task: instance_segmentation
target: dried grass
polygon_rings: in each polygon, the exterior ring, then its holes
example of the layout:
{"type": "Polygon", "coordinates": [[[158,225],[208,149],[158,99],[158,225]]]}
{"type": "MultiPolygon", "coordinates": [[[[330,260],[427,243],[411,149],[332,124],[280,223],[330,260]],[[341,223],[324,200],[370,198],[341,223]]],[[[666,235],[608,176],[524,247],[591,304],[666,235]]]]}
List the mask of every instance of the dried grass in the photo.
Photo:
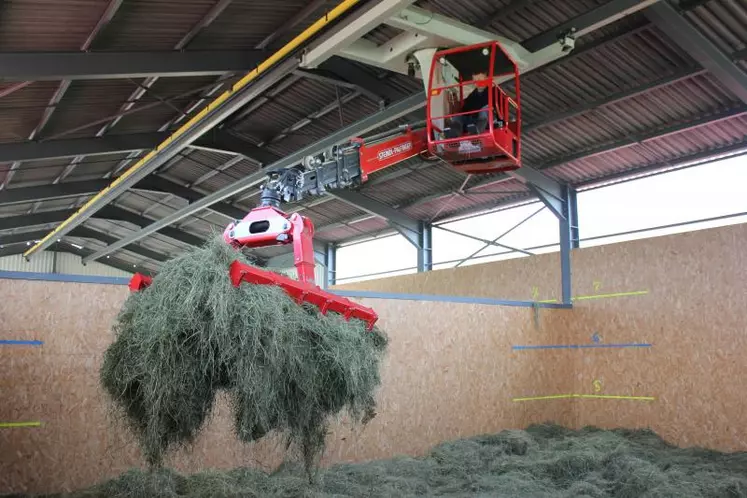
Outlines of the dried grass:
{"type": "Polygon", "coordinates": [[[252,469],[240,468],[225,472],[208,471],[184,477],[168,469],[149,472],[133,470],[113,480],[70,495],[65,498],[106,498],[248,497],[369,498],[460,497],[570,498],[747,498],[747,453],[723,453],[695,448],[682,449],[668,444],[649,430],[605,430],[591,428],[575,431],[554,425],[536,425],[524,431],[512,430],[440,444],[422,458],[405,457],[357,464],[335,465],[322,472],[317,483],[309,485],[301,466],[287,465],[271,474],[252,469]]]}
{"type": "Polygon", "coordinates": [[[364,323],[356,320],[346,321],[338,315],[321,315],[316,307],[300,307],[278,287],[244,284],[237,288],[231,285],[227,267],[235,258],[250,264],[248,258],[217,239],[164,264],[151,286],[127,299],[114,325],[116,338],[106,352],[100,375],[101,383],[137,435],[149,466],[160,467],[169,448],[192,444],[209,416],[218,390],[230,392],[237,436],[243,442],[252,442],[273,431],[287,434],[289,446],[300,450],[307,470],[310,474],[322,450],[329,418],[346,410],[354,421],[364,422],[374,415],[374,393],[380,382],[379,364],[388,342],[380,330],[366,331],[364,323]]]}

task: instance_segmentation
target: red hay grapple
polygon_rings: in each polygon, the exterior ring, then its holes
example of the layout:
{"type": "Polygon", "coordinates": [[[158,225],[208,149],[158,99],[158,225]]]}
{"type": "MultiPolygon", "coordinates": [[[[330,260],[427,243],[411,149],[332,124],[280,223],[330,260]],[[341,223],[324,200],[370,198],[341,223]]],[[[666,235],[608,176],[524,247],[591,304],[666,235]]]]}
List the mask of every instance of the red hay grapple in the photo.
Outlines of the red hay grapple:
{"type": "MultiPolygon", "coordinates": [[[[326,315],[329,311],[337,313],[347,320],[352,318],[364,321],[367,325],[368,330],[372,330],[378,318],[377,314],[371,309],[344,298],[323,290],[314,283],[314,259],[312,238],[314,229],[310,220],[297,214],[288,215],[273,207],[261,207],[250,212],[244,219],[230,224],[224,232],[224,240],[234,247],[262,247],[292,243],[299,280],[294,279],[266,270],[242,263],[236,259],[226,268],[232,284],[238,288],[242,282],[258,285],[277,285],[300,305],[307,303],[318,307],[321,313],[326,315]]],[[[152,283],[153,278],[137,273],[131,279],[129,286],[132,292],[142,291],[152,283]]]]}

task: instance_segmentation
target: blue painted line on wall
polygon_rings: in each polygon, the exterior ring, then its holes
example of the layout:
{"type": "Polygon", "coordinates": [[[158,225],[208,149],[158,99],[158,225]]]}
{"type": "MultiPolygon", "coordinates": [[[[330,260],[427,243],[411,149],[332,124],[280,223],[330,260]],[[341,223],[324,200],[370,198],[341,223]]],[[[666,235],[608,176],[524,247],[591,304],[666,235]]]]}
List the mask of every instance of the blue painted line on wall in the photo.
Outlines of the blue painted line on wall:
{"type": "Polygon", "coordinates": [[[87,275],[61,274],[32,272],[10,271],[0,271],[0,279],[27,280],[64,282],[85,283],[120,285],[129,285],[129,278],[87,275]]]}
{"type": "Polygon", "coordinates": [[[512,346],[512,350],[527,350],[550,349],[585,349],[616,348],[649,348],[654,345],[647,343],[621,343],[619,344],[580,344],[558,345],[528,345],[512,346]]]}
{"type": "Polygon", "coordinates": [[[0,340],[0,345],[34,345],[34,346],[43,344],[43,342],[38,340],[0,340]]]}

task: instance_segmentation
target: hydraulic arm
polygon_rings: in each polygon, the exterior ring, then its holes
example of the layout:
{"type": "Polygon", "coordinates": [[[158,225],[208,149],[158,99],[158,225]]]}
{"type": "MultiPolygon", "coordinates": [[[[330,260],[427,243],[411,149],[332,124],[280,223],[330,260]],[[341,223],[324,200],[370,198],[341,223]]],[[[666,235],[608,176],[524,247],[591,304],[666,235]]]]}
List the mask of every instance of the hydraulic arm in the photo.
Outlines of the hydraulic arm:
{"type": "MultiPolygon", "coordinates": [[[[488,174],[519,168],[521,163],[520,131],[521,113],[518,65],[498,42],[487,42],[476,45],[451,49],[419,51],[416,56],[428,82],[426,97],[426,121],[415,126],[406,126],[363,140],[355,139],[316,155],[307,157],[295,166],[269,172],[266,183],[262,186],[259,206],[244,217],[229,224],[223,234],[225,242],[237,248],[254,248],[292,244],[298,280],[234,261],[228,270],[232,283],[237,287],[244,281],[256,284],[277,285],[300,303],[309,303],[319,307],[324,314],[331,309],[348,319],[354,317],[366,321],[371,328],[378,318],[372,310],[325,291],[315,285],[313,236],[315,230],[311,220],[297,213],[288,214],[282,210],[282,204],[303,202],[306,198],[324,195],[327,191],[358,187],[368,181],[369,175],[417,156],[425,160],[440,160],[467,174],[488,174]],[[465,109],[467,96],[482,104],[465,109]],[[508,82],[505,89],[500,82],[508,82]]],[[[133,291],[144,290],[152,281],[136,276],[130,284],[133,291]]]]}

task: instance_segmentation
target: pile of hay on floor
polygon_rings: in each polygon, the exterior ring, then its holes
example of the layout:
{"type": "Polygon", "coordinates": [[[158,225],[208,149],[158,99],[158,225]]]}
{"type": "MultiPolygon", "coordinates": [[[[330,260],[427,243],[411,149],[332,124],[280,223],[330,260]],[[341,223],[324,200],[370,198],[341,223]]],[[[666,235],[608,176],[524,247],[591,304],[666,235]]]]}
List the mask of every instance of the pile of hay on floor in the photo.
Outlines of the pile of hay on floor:
{"type": "Polygon", "coordinates": [[[102,384],[138,436],[149,464],[158,467],[170,446],[192,443],[211,412],[217,390],[226,390],[230,394],[238,439],[245,442],[255,441],[272,431],[284,432],[302,453],[307,469],[311,469],[322,450],[329,418],[347,409],[353,420],[364,422],[374,415],[374,393],[380,382],[379,365],[387,340],[379,330],[367,331],[364,323],[357,320],[346,321],[336,314],[322,315],[316,307],[301,307],[277,286],[242,284],[238,289],[231,284],[228,273],[229,264],[237,259],[249,264],[247,257],[216,238],[204,246],[165,263],[149,288],[129,296],[114,325],[116,338],[106,352],[100,375],[102,384]]]}
{"type": "Polygon", "coordinates": [[[572,498],[720,498],[747,497],[747,453],[728,454],[694,448],[682,449],[669,445],[652,432],[641,430],[603,430],[592,428],[575,431],[552,425],[538,425],[523,431],[509,431],[440,444],[423,458],[401,458],[357,464],[337,465],[325,470],[315,485],[309,485],[301,468],[286,467],[271,474],[244,468],[223,472],[205,472],[185,477],[165,468],[153,473],[132,470],[113,480],[68,496],[72,498],[91,498],[262,497],[355,498],[362,497],[401,498],[441,496],[451,497],[572,498]]]}

